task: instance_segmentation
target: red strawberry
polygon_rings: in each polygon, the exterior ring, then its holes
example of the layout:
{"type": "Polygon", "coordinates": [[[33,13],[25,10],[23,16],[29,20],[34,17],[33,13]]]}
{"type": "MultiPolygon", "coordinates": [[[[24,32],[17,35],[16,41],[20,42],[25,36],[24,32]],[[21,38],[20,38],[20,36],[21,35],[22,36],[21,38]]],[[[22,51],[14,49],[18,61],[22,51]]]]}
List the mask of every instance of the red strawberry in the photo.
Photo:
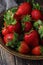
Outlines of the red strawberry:
{"type": "Polygon", "coordinates": [[[26,32],[30,31],[32,28],[32,23],[30,21],[30,17],[31,16],[27,15],[23,17],[22,22],[21,20],[23,30],[26,32]]]}
{"type": "Polygon", "coordinates": [[[15,19],[18,21],[19,21],[23,18],[20,16],[16,15],[16,12],[13,17],[15,19]]]}
{"type": "Polygon", "coordinates": [[[25,2],[21,4],[18,9],[16,13],[16,14],[21,16],[22,15],[30,14],[31,12],[31,7],[30,3],[26,2],[25,2]]]}
{"type": "Polygon", "coordinates": [[[35,9],[31,12],[32,19],[37,20],[39,20],[41,17],[41,12],[39,10],[35,9]]]}
{"type": "Polygon", "coordinates": [[[9,33],[10,32],[14,32],[14,26],[13,25],[9,25],[8,28],[9,33]]]}
{"type": "MultiPolygon", "coordinates": [[[[21,16],[29,14],[31,13],[31,7],[30,3],[26,2],[22,3],[18,8],[18,9],[16,13],[16,17],[17,19],[21,17],[19,16],[23,17],[21,16]]],[[[14,13],[14,15],[15,15],[15,14],[14,13]]]]}
{"type": "Polygon", "coordinates": [[[14,23],[14,32],[19,33],[21,33],[21,24],[18,22],[17,21],[15,25],[14,23]]]}
{"type": "Polygon", "coordinates": [[[5,35],[9,33],[8,29],[4,27],[2,30],[2,35],[5,35]]]}
{"type": "Polygon", "coordinates": [[[25,39],[26,44],[31,45],[33,47],[40,45],[39,44],[39,36],[36,30],[31,31],[30,33],[26,33],[24,36],[24,41],[25,39]]]}
{"type": "Polygon", "coordinates": [[[28,46],[25,41],[21,41],[19,46],[17,50],[21,53],[24,54],[28,53],[30,50],[28,46]]]}
{"type": "Polygon", "coordinates": [[[5,34],[4,39],[5,43],[7,43],[12,40],[13,40],[14,36],[15,35],[11,33],[6,35],[5,34]]]}
{"type": "Polygon", "coordinates": [[[27,32],[31,30],[32,29],[32,25],[31,22],[25,22],[24,24],[25,26],[24,31],[27,32]]]}
{"type": "Polygon", "coordinates": [[[32,49],[32,54],[36,55],[40,55],[41,54],[41,50],[40,46],[38,46],[32,49]]]}

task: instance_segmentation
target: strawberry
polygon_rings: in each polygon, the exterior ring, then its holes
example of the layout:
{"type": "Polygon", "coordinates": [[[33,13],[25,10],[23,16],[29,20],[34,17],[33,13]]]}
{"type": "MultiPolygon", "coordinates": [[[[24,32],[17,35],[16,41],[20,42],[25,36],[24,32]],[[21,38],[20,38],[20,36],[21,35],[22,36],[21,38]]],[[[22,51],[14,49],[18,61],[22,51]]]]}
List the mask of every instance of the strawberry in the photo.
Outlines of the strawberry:
{"type": "MultiPolygon", "coordinates": [[[[17,18],[18,17],[29,14],[31,13],[31,7],[30,3],[26,2],[22,3],[18,8],[17,12],[16,13],[17,18]]],[[[15,14],[14,13],[14,15],[15,15],[15,14]]]]}
{"type": "Polygon", "coordinates": [[[16,22],[16,24],[14,24],[14,32],[18,33],[19,35],[21,32],[21,26],[20,22],[16,22]]]}
{"type": "Polygon", "coordinates": [[[11,46],[9,47],[15,48],[13,47],[17,45],[15,44],[18,40],[18,34],[16,33],[12,34],[14,33],[10,33],[4,36],[4,41],[6,46],[11,46]]]}
{"type": "Polygon", "coordinates": [[[39,44],[39,36],[36,30],[33,30],[29,33],[25,33],[24,35],[24,39],[27,45],[29,45],[33,47],[40,45],[39,44]]]}
{"type": "Polygon", "coordinates": [[[15,19],[18,21],[19,21],[23,18],[20,16],[19,16],[15,13],[13,17],[15,19]]]}
{"type": "Polygon", "coordinates": [[[36,46],[36,47],[32,49],[32,54],[36,55],[40,55],[41,54],[41,50],[40,46],[36,46]]]}
{"type": "Polygon", "coordinates": [[[13,25],[9,25],[8,28],[9,33],[10,32],[14,32],[14,26],[13,25]]]}
{"type": "Polygon", "coordinates": [[[39,10],[35,9],[33,11],[32,9],[31,15],[33,20],[39,20],[41,17],[41,12],[39,10]]]}
{"type": "Polygon", "coordinates": [[[25,15],[21,21],[23,30],[25,32],[26,32],[30,31],[32,28],[32,23],[30,21],[30,17],[31,16],[27,15],[26,16],[25,15]]]}
{"type": "Polygon", "coordinates": [[[29,52],[30,50],[28,46],[25,41],[21,41],[18,45],[20,47],[17,48],[17,52],[18,51],[23,54],[25,54],[29,52]]]}
{"type": "Polygon", "coordinates": [[[4,39],[5,43],[7,43],[12,40],[13,40],[14,36],[14,34],[10,33],[6,35],[5,34],[4,39]]]}
{"type": "Polygon", "coordinates": [[[5,35],[9,33],[8,28],[7,30],[7,26],[5,29],[5,26],[2,30],[2,35],[5,35]]]}
{"type": "MultiPolygon", "coordinates": [[[[39,20],[35,22],[34,25],[35,28],[38,32],[40,36],[41,42],[43,39],[43,22],[40,20],[39,20]]],[[[41,43],[42,45],[42,42],[41,43]]]]}

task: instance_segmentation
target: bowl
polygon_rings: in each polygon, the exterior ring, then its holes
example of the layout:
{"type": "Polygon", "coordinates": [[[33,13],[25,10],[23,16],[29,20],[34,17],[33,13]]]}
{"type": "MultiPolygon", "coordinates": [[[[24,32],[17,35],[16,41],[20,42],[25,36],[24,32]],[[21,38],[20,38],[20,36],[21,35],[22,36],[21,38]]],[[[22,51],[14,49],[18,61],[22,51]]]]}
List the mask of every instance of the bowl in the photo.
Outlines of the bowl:
{"type": "MultiPolygon", "coordinates": [[[[37,60],[42,60],[43,58],[42,54],[41,56],[28,55],[25,55],[15,51],[15,50],[4,45],[1,34],[0,32],[0,46],[4,48],[5,49],[7,50],[5,51],[9,51],[7,52],[13,55],[24,59],[37,60]]],[[[0,29],[2,29],[3,21],[3,17],[6,11],[2,12],[0,14],[0,29]]],[[[12,9],[11,7],[9,10],[12,9]]],[[[43,9],[43,6],[41,6],[42,7],[43,9]]]]}

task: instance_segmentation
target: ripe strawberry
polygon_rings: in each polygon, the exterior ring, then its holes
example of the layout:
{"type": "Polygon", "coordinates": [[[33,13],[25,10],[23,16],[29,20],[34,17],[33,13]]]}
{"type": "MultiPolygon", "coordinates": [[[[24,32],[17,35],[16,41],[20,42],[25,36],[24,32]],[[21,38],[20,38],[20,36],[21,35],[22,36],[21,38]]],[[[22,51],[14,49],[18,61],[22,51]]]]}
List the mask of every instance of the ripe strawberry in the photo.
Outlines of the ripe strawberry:
{"type": "Polygon", "coordinates": [[[40,55],[41,54],[41,50],[40,46],[36,46],[36,47],[32,49],[32,54],[36,55],[40,55]]]}
{"type": "Polygon", "coordinates": [[[4,27],[2,30],[2,35],[5,35],[9,33],[8,29],[4,27]]]}
{"type": "MultiPolygon", "coordinates": [[[[21,17],[24,15],[30,14],[31,12],[31,7],[30,3],[26,2],[22,3],[18,8],[17,13],[16,11],[16,16],[18,17],[22,16],[21,17]]],[[[15,15],[15,14],[14,13],[14,15],[15,15]]]]}
{"type": "Polygon", "coordinates": [[[13,17],[15,19],[18,21],[19,21],[23,18],[20,16],[19,16],[15,13],[13,17]]]}
{"type": "Polygon", "coordinates": [[[20,53],[25,54],[29,52],[30,50],[28,46],[25,41],[21,41],[18,46],[19,46],[17,49],[20,53]]]}
{"type": "Polygon", "coordinates": [[[33,47],[40,45],[39,44],[39,36],[36,30],[34,30],[29,33],[27,33],[24,35],[24,39],[26,43],[27,44],[33,47]]]}
{"type": "Polygon", "coordinates": [[[10,32],[14,32],[14,26],[13,25],[9,25],[8,28],[9,33],[10,32]]]}
{"type": "Polygon", "coordinates": [[[5,34],[4,38],[3,38],[6,46],[11,46],[9,47],[15,48],[16,44],[15,44],[18,40],[18,34],[16,33],[12,34],[14,33],[10,33],[6,35],[5,34]]]}
{"type": "Polygon", "coordinates": [[[17,34],[21,33],[21,26],[20,22],[16,22],[16,24],[14,24],[14,32],[19,33],[17,34]]]}
{"type": "Polygon", "coordinates": [[[24,16],[21,22],[22,24],[23,31],[27,32],[31,30],[32,28],[32,23],[30,21],[30,17],[31,16],[28,15],[24,16]]]}
{"type": "Polygon", "coordinates": [[[33,20],[39,20],[41,17],[41,12],[39,10],[35,9],[33,11],[32,9],[31,15],[33,20]]]}
{"type": "Polygon", "coordinates": [[[12,40],[13,40],[14,36],[15,35],[11,33],[6,35],[5,34],[4,39],[5,43],[7,43],[12,40]]]}
{"type": "Polygon", "coordinates": [[[16,14],[21,16],[22,15],[30,14],[31,12],[31,7],[30,3],[26,2],[25,2],[21,4],[18,9],[16,13],[16,14]]]}

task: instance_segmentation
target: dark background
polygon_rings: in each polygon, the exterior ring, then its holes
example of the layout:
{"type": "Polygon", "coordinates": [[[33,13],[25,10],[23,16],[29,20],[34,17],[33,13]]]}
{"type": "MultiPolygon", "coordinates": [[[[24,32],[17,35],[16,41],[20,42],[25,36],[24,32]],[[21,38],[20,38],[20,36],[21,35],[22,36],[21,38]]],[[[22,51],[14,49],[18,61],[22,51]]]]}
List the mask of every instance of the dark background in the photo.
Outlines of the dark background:
{"type": "MultiPolygon", "coordinates": [[[[43,0],[35,0],[33,1],[37,2],[41,5],[43,5],[43,0]]],[[[25,0],[14,0],[19,4],[22,2],[27,1],[25,0]]],[[[33,0],[29,0],[31,1],[33,0]]]]}

